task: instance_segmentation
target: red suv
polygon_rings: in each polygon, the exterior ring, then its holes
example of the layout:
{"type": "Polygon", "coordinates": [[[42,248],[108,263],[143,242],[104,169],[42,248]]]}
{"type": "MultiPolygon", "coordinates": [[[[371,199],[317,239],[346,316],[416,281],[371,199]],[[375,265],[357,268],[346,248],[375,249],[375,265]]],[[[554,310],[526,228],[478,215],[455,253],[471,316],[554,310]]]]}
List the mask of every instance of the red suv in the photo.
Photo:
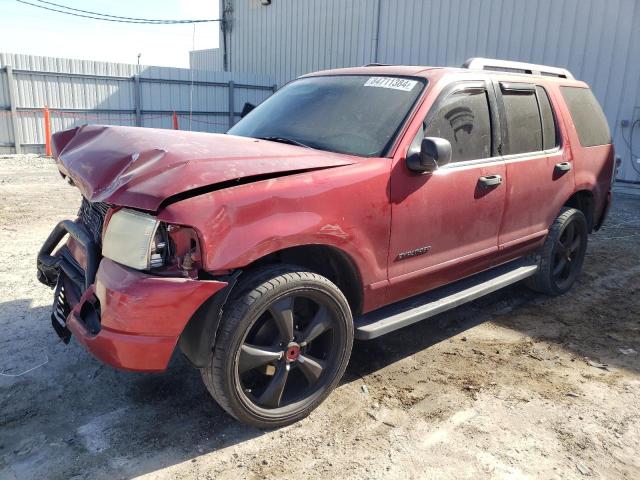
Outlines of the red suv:
{"type": "Polygon", "coordinates": [[[54,135],[54,153],[62,176],[81,191],[83,199],[77,219],[58,223],[38,255],[38,279],[55,289],[52,324],[67,343],[71,334],[100,360],[118,368],[140,371],[164,371],[177,346],[200,372],[216,402],[237,419],[262,428],[293,423],[313,410],[339,382],[349,359],[353,339],[369,339],[414,323],[520,280],[541,292],[557,296],[569,290],[581,270],[589,233],[600,228],[610,204],[614,154],[606,118],[588,86],[561,68],[472,58],[462,69],[377,65],[312,73],[291,82],[247,115],[225,135],[113,126],[83,126],[54,135]]]}

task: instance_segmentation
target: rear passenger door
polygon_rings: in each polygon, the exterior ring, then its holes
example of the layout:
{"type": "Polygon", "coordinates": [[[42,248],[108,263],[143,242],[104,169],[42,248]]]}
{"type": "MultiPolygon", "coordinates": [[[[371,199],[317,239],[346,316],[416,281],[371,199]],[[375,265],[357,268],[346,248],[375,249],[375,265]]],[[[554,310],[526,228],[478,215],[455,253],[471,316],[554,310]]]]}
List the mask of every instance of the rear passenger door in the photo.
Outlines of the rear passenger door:
{"type": "Polygon", "coordinates": [[[506,204],[498,240],[500,250],[523,247],[541,240],[546,234],[549,226],[573,191],[574,186],[573,163],[569,152],[563,148],[558,119],[548,92],[543,86],[527,83],[496,81],[494,85],[497,95],[501,120],[502,138],[502,152],[506,167],[506,204]]]}

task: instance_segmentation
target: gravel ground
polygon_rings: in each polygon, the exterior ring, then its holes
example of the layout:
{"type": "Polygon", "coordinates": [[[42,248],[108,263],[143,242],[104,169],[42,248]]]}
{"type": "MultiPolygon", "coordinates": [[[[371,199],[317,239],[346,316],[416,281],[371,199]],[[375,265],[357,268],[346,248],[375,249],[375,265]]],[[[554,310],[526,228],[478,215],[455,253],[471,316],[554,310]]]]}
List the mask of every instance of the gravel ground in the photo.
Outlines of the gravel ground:
{"type": "Polygon", "coordinates": [[[515,286],[425,322],[368,343],[356,343],[344,381],[320,408],[300,423],[268,433],[247,427],[228,417],[208,395],[197,372],[178,354],[163,374],[138,374],[116,371],[97,362],[74,341],[67,347],[58,340],[48,321],[52,292],[35,280],[35,256],[56,221],[73,216],[79,204],[78,191],[62,182],[51,160],[34,157],[0,157],[0,479],[46,478],[50,479],[177,478],[403,478],[640,478],[640,210],[640,198],[618,195],[605,228],[591,237],[583,274],[571,292],[560,298],[548,298],[515,286]]]}

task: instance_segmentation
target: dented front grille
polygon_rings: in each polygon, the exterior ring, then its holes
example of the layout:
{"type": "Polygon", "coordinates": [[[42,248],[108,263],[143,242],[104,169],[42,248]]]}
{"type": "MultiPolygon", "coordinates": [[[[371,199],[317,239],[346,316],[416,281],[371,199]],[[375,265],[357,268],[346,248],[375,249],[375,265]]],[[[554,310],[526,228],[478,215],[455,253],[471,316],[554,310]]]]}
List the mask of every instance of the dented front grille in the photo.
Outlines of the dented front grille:
{"type": "Polygon", "coordinates": [[[90,234],[96,245],[101,246],[101,239],[102,229],[107,211],[110,207],[109,204],[101,202],[89,202],[84,196],[78,213],[79,221],[83,224],[90,234]]]}

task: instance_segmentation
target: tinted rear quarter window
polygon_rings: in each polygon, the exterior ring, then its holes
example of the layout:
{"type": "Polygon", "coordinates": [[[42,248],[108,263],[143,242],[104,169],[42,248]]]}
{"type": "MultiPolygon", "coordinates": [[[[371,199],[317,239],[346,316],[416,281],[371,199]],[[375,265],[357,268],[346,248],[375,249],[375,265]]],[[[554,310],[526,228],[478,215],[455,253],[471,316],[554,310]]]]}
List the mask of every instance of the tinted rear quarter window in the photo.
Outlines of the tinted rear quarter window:
{"type": "Polygon", "coordinates": [[[563,86],[561,91],[570,112],[582,146],[586,147],[609,144],[611,143],[611,136],[608,124],[605,116],[597,100],[590,89],[577,87],[569,87],[563,86]]]}
{"type": "Polygon", "coordinates": [[[543,139],[542,127],[535,90],[503,90],[502,95],[506,116],[508,136],[508,145],[505,154],[514,154],[530,152],[534,152],[542,150],[542,137],[543,139]]]}

